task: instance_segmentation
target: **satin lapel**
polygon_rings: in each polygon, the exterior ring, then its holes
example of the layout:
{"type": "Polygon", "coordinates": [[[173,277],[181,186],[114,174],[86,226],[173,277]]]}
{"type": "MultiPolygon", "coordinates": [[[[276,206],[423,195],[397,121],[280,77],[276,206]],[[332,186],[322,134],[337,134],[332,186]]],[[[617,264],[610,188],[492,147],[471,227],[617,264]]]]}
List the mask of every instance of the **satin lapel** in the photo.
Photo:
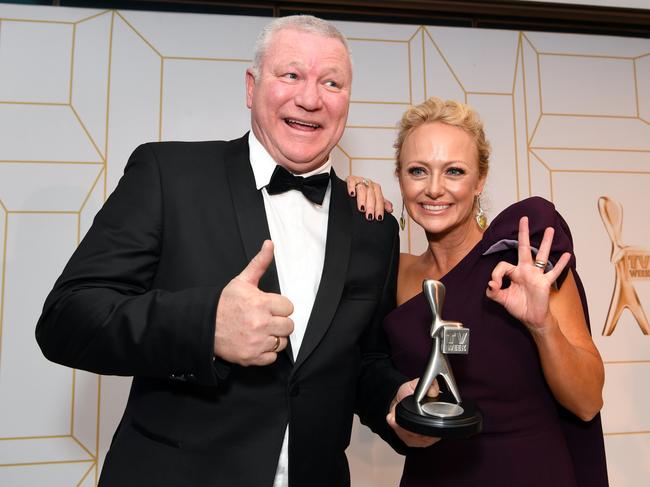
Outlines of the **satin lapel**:
{"type": "MultiPolygon", "coordinates": [[[[226,154],[227,162],[227,172],[230,191],[242,241],[248,263],[258,253],[265,239],[271,239],[267,221],[262,194],[256,189],[254,175],[250,165],[247,135],[232,143],[232,149],[226,154]]],[[[260,281],[259,288],[266,292],[280,293],[280,288],[274,260],[260,281]]]]}
{"type": "Polygon", "coordinates": [[[330,325],[339,305],[346,277],[351,245],[351,209],[348,201],[349,197],[344,183],[333,174],[324,265],[322,277],[304,337],[294,367],[294,373],[309,356],[319,344],[330,325]]]}

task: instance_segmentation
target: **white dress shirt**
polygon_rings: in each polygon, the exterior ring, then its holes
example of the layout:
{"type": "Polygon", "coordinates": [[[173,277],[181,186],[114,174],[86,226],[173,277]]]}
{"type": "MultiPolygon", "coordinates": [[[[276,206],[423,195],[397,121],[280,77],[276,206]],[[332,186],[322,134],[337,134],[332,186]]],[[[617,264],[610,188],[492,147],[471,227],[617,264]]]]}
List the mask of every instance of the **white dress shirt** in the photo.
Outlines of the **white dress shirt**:
{"type": "MultiPolygon", "coordinates": [[[[311,203],[300,191],[292,190],[279,194],[269,195],[266,187],[277,164],[251,131],[249,135],[250,160],[257,188],[262,193],[271,239],[274,244],[274,254],[281,294],[286,297],[293,303],[294,313],[290,316],[294,323],[294,330],[290,337],[294,360],[298,355],[318,289],[323,269],[326,243],[331,187],[331,183],[328,187],[322,205],[311,203]]],[[[288,427],[287,426],[274,482],[274,487],[288,487],[288,427]]],[[[300,175],[305,177],[322,173],[330,173],[331,163],[329,159],[326,163],[314,171],[300,175]]]]}

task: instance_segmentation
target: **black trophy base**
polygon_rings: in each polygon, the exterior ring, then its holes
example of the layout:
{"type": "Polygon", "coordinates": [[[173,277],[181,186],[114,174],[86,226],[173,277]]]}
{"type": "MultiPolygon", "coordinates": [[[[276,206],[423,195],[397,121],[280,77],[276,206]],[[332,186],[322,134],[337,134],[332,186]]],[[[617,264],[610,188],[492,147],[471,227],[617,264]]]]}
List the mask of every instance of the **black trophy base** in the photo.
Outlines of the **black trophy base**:
{"type": "Polygon", "coordinates": [[[422,406],[417,403],[413,395],[406,397],[396,406],[396,421],[401,427],[410,431],[428,436],[451,439],[466,438],[479,433],[482,429],[483,416],[481,412],[472,401],[466,400],[459,404],[463,411],[459,414],[454,416],[429,414],[423,411],[423,407],[428,409],[425,404],[439,403],[440,409],[446,409],[447,404],[451,410],[455,405],[455,401],[444,393],[435,398],[426,398],[422,406]]]}

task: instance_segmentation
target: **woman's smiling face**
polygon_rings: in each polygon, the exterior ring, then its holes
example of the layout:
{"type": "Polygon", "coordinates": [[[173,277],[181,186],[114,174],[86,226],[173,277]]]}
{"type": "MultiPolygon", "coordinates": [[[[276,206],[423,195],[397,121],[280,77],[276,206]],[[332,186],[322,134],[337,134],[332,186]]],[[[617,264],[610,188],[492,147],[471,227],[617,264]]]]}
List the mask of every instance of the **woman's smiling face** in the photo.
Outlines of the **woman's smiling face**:
{"type": "Polygon", "coordinates": [[[405,206],[412,219],[432,235],[445,235],[457,231],[475,231],[476,225],[473,218],[475,198],[483,189],[485,178],[480,178],[477,147],[470,134],[460,128],[440,122],[422,124],[411,131],[404,141],[400,155],[400,169],[398,175],[405,206]]]}

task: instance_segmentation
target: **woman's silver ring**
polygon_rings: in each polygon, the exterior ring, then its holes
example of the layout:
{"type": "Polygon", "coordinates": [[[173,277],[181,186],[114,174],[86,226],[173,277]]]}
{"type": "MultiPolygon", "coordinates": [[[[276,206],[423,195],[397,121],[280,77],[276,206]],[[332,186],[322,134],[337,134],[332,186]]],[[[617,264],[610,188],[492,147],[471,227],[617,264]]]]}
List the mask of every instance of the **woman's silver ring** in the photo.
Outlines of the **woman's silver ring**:
{"type": "Polygon", "coordinates": [[[279,336],[275,336],[275,344],[271,352],[277,352],[280,346],[281,342],[281,340],[279,336]]]}
{"type": "Polygon", "coordinates": [[[534,265],[536,267],[541,269],[545,269],[547,264],[547,262],[540,260],[535,260],[534,265]]]}
{"type": "Polygon", "coordinates": [[[360,181],[356,183],[354,187],[356,188],[358,185],[362,184],[367,187],[369,187],[369,181],[365,178],[360,181]]]}

